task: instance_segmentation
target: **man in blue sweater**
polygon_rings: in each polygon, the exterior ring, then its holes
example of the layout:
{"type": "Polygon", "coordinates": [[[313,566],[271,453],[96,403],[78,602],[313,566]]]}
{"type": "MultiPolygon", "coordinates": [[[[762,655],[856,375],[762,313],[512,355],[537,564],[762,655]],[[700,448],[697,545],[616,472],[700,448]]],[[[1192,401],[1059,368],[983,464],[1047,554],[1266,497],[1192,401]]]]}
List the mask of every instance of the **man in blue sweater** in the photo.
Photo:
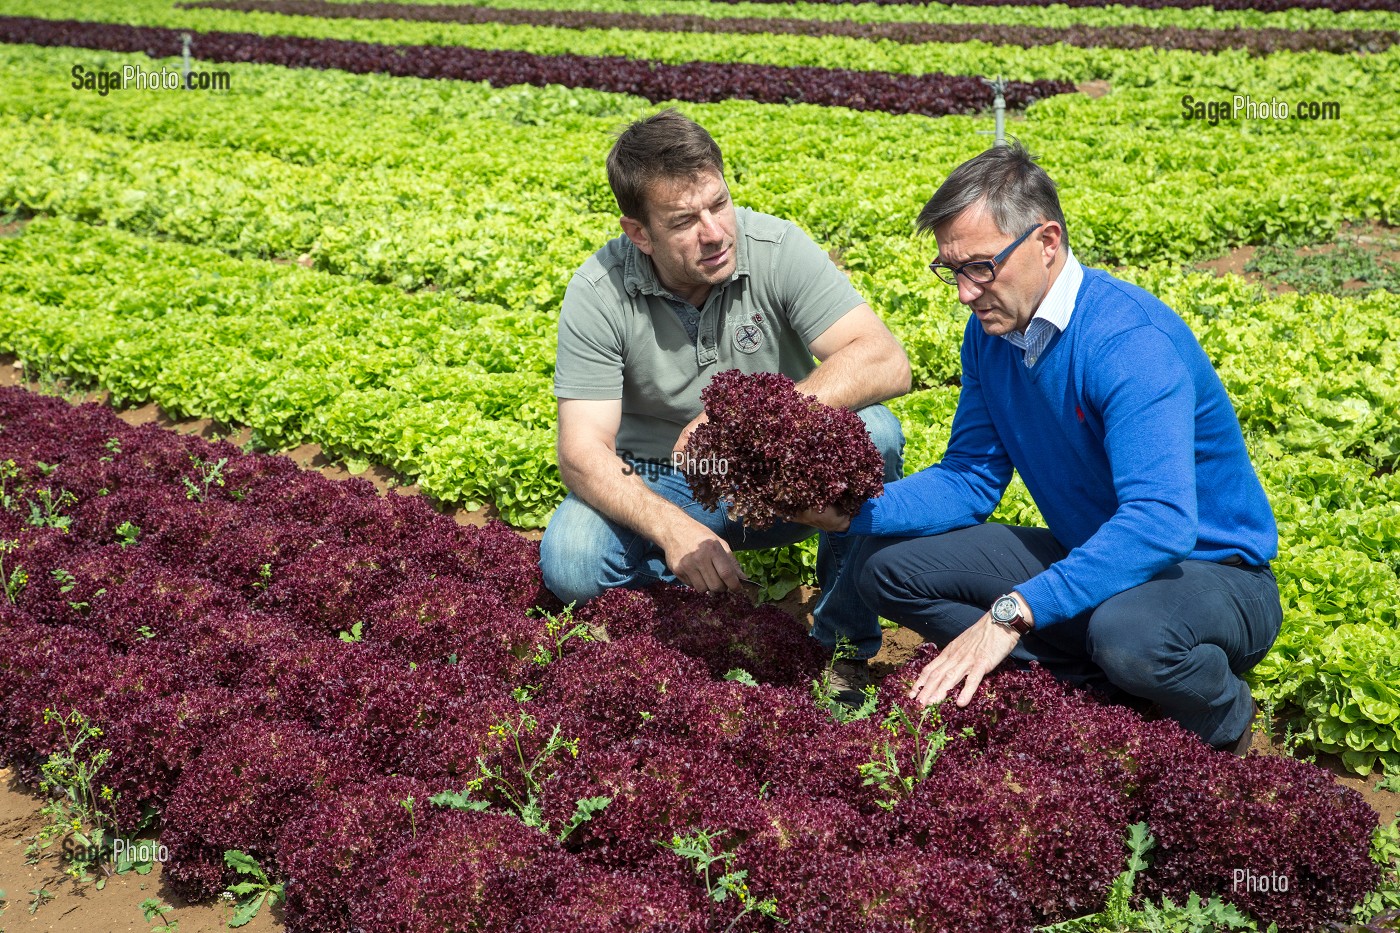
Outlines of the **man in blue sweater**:
{"type": "MultiPolygon", "coordinates": [[[[983,677],[1009,657],[1021,665],[1037,661],[1061,679],[1097,687],[1141,706],[1151,703],[1217,748],[1245,753],[1257,709],[1242,675],[1265,657],[1282,623],[1278,588],[1268,562],[1277,554],[1277,531],[1271,508],[1250,461],[1234,409],[1210,361],[1185,323],[1154,295],[1075,260],[1054,184],[1022,146],[996,147],[958,167],[921,211],[918,228],[935,235],[939,253],[931,268],[972,311],[962,345],[963,387],[943,461],[893,484],[853,516],[806,512],[798,518],[831,531],[868,536],[860,548],[862,597],[876,612],[917,631],[943,649],[919,674],[911,694],[927,705],[956,691],[959,705],[967,705],[983,677]],[[1018,470],[1049,527],[1031,528],[986,523],[1014,474],[1018,470]]],[[[879,649],[878,629],[847,633],[863,658],[879,649]]]]}

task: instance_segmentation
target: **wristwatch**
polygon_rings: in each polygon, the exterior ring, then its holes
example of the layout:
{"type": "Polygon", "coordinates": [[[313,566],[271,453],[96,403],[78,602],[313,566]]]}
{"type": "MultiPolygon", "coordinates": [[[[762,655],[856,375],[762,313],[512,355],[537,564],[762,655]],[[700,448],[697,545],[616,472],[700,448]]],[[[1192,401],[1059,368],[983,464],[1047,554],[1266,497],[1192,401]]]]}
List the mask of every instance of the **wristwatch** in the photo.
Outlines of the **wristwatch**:
{"type": "Polygon", "coordinates": [[[1023,618],[1020,602],[1015,596],[1008,594],[997,599],[991,608],[990,615],[993,622],[1005,628],[1015,631],[1019,636],[1023,636],[1032,630],[1033,626],[1023,618]]]}

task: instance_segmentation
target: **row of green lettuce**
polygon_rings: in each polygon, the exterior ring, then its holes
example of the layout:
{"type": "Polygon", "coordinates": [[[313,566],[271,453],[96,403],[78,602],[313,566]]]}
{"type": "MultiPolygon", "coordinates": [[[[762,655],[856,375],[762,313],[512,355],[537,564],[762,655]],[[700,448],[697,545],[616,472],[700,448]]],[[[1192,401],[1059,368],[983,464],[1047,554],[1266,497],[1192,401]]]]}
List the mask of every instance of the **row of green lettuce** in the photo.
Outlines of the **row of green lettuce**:
{"type": "Polygon", "coordinates": [[[985,23],[1057,28],[1077,26],[1142,26],[1199,29],[1260,28],[1295,29],[1400,29],[1400,14],[1372,11],[1335,12],[1324,9],[1293,9],[1271,13],[1254,10],[1217,10],[1211,7],[1176,8],[1109,5],[1094,7],[1007,5],[970,6],[959,4],[820,3],[792,2],[776,7],[771,3],[717,2],[710,0],[395,0],[399,2],[506,9],[569,10],[648,14],[671,13],[719,18],[769,18],[777,16],[825,21],[959,23],[985,23]]]}
{"type": "MultiPolygon", "coordinates": [[[[554,339],[547,315],[517,315],[432,292],[413,294],[285,264],[233,259],[215,250],[157,241],[63,219],[40,218],[0,241],[0,348],[39,370],[102,389],[127,402],[156,401],[174,415],[209,416],[229,425],[250,425],[266,447],[319,442],[335,457],[384,463],[414,478],[433,497],[472,506],[492,500],[515,525],[540,524],[563,493],[553,459],[554,416],[547,371],[554,339]]],[[[1400,765],[1400,478],[1344,454],[1346,431],[1387,438],[1393,456],[1400,417],[1400,391],[1373,376],[1400,366],[1400,296],[1380,292],[1360,299],[1289,295],[1262,300],[1239,280],[1186,276],[1159,268],[1138,274],[1140,281],[1180,308],[1212,355],[1236,402],[1280,523],[1282,551],[1276,563],[1288,619],[1276,649],[1255,673],[1260,698],[1292,713],[1311,746],[1339,753],[1357,770],[1400,765]]],[[[937,461],[947,440],[958,389],[942,385],[891,402],[907,433],[906,467],[910,472],[937,461]]],[[[1018,481],[995,518],[1033,524],[1039,517],[1018,481]]],[[[789,550],[768,556],[767,573],[802,569],[807,551],[789,550]]],[[[942,352],[956,355],[956,338],[942,352]]]]}
{"type": "MultiPolygon", "coordinates": [[[[525,25],[416,23],[396,20],[368,21],[175,8],[170,0],[134,0],[95,6],[86,0],[0,0],[0,14],[272,35],[329,38],[392,44],[447,45],[551,55],[572,54],[621,57],[672,63],[693,61],[740,62],[918,74],[934,72],[1005,77],[1016,80],[1054,79],[1072,81],[1107,80],[1117,87],[1169,87],[1193,89],[1198,95],[1223,90],[1259,93],[1299,92],[1331,99],[1331,88],[1346,86],[1333,75],[1338,56],[1321,53],[1280,53],[1260,58],[1239,50],[1214,54],[1150,49],[1132,50],[1054,45],[1030,49],[977,42],[912,44],[828,36],[709,34],[699,43],[692,34],[620,30],[580,30],[525,25]]],[[[1356,57],[1351,66],[1363,74],[1395,77],[1400,71],[1400,50],[1356,57]]]]}
{"type": "MultiPolygon", "coordinates": [[[[556,309],[572,270],[619,227],[601,165],[614,129],[657,108],[629,96],[549,88],[509,88],[243,65],[229,66],[234,89],[222,94],[117,90],[105,97],[70,87],[72,66],[100,70],[161,65],[142,56],[0,46],[0,128],[8,147],[0,168],[0,213],[57,215],[212,247],[240,256],[303,260],[322,270],[410,289],[437,287],[468,301],[524,312],[556,309]]],[[[1393,108],[1365,109],[1354,94],[1347,122],[1336,126],[1292,121],[1213,126],[1182,122],[1167,91],[1140,91],[1094,100],[1071,94],[1036,105],[1015,128],[1059,182],[1076,254],[1096,264],[1182,262],[1241,244],[1327,240],[1346,220],[1400,221],[1400,114],[1393,108]]],[[[948,170],[985,147],[984,119],[899,117],[829,108],[730,102],[684,108],[712,131],[728,153],[727,174],[738,203],[793,219],[838,256],[858,287],[891,322],[905,326],[919,386],[947,385],[957,378],[957,362],[940,351],[962,328],[956,296],[926,271],[933,243],[911,237],[914,216],[948,170]]]]}
{"type": "Polygon", "coordinates": [[[383,464],[413,478],[433,497],[474,508],[491,501],[515,525],[540,525],[564,494],[553,464],[554,404],[550,391],[554,338],[549,317],[514,313],[429,292],[415,295],[292,266],[229,258],[217,251],[153,241],[68,220],[33,221],[20,236],[0,240],[1,346],[34,371],[109,390],[116,403],[155,401],[174,416],[209,417],[227,425],[251,425],[256,445],[273,450],[320,442],[330,456],[383,464]]]}

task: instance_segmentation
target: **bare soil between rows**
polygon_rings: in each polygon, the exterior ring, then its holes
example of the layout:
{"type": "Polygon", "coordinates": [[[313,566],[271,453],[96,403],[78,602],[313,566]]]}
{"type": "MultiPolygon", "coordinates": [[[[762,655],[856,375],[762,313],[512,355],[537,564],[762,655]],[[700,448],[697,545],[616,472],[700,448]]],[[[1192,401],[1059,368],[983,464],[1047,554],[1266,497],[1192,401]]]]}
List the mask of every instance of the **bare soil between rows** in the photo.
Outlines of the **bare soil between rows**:
{"type": "MultiPolygon", "coordinates": [[[[62,873],[56,845],[31,866],[24,855],[29,839],[43,825],[41,796],[17,780],[12,769],[0,769],[0,889],[8,897],[0,919],[0,933],[26,931],[54,933],[145,933],[158,923],[179,922],[178,933],[211,933],[226,929],[234,909],[228,904],[191,904],[169,890],[162,880],[159,865],[149,875],[117,875],[99,892],[92,884],[78,885],[62,873]],[[147,922],[142,915],[141,902],[155,896],[173,908],[162,920],[147,922]],[[46,890],[54,896],[31,914],[28,909],[38,890],[46,890]]],[[[130,425],[154,423],[166,429],[244,445],[252,432],[218,425],[207,419],[173,419],[153,403],[117,412],[130,425]]],[[[1345,771],[1338,760],[1324,755],[1317,762],[1331,771],[1339,784],[1359,791],[1386,824],[1400,813],[1400,793],[1375,790],[1377,776],[1360,777],[1345,771]]],[[[884,676],[907,662],[919,648],[922,638],[907,629],[898,628],[886,630],[883,647],[873,660],[875,674],[884,676]]],[[[332,461],[314,443],[284,452],[304,469],[314,470],[332,480],[343,481],[353,476],[344,465],[332,461]]],[[[372,467],[358,477],[370,481],[382,495],[416,495],[420,490],[384,467],[372,467]]],[[[809,628],[818,591],[803,586],[775,605],[809,628]]],[[[1256,732],[1252,748],[1257,754],[1284,755],[1282,729],[1273,723],[1266,732],[1256,732]]],[[[43,387],[25,380],[13,357],[0,357],[0,385],[21,385],[38,392],[43,387]]],[[[282,930],[279,910],[263,910],[251,924],[240,928],[248,933],[267,933],[282,930]]],[[[478,510],[441,509],[460,524],[481,525],[496,515],[490,506],[478,510]]],[[[107,402],[106,393],[67,393],[69,402],[107,402]]],[[[542,535],[537,528],[520,531],[535,541],[542,535]]]]}
{"type": "MultiPolygon", "coordinates": [[[[1370,223],[1343,225],[1332,242],[1301,246],[1294,249],[1293,253],[1300,261],[1313,257],[1329,255],[1343,245],[1354,246],[1389,264],[1400,264],[1400,249],[1395,249],[1396,228],[1370,223]]],[[[1296,288],[1276,276],[1264,274],[1247,268],[1259,253],[1259,247],[1247,244],[1232,249],[1224,255],[1194,264],[1196,270],[1211,273],[1218,276],[1233,274],[1262,287],[1274,295],[1297,292],[1296,288]]],[[[1361,291],[1373,286],[1364,280],[1352,279],[1339,284],[1343,292],[1361,291]]]]}

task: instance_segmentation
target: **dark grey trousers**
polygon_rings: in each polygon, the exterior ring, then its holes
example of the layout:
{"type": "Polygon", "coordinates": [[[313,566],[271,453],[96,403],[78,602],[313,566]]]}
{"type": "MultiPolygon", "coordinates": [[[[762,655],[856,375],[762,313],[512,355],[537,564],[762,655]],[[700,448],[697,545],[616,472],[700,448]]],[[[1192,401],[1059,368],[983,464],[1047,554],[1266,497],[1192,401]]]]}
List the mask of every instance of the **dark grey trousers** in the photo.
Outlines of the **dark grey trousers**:
{"type": "MultiPolygon", "coordinates": [[[[1028,633],[1013,652],[1012,661],[1024,665],[1036,660],[1059,679],[1157,703],[1165,714],[1212,745],[1222,745],[1238,737],[1250,723],[1253,705],[1248,685],[1240,677],[1266,656],[1283,621],[1277,584],[1269,566],[1233,565],[1189,560],[1165,569],[1150,581],[1114,596],[1086,614],[1028,633]]],[[[1068,554],[1048,530],[987,523],[927,538],[867,538],[854,557],[863,564],[858,582],[861,596],[877,614],[914,630],[942,647],[988,612],[992,602],[1068,554]]]]}

